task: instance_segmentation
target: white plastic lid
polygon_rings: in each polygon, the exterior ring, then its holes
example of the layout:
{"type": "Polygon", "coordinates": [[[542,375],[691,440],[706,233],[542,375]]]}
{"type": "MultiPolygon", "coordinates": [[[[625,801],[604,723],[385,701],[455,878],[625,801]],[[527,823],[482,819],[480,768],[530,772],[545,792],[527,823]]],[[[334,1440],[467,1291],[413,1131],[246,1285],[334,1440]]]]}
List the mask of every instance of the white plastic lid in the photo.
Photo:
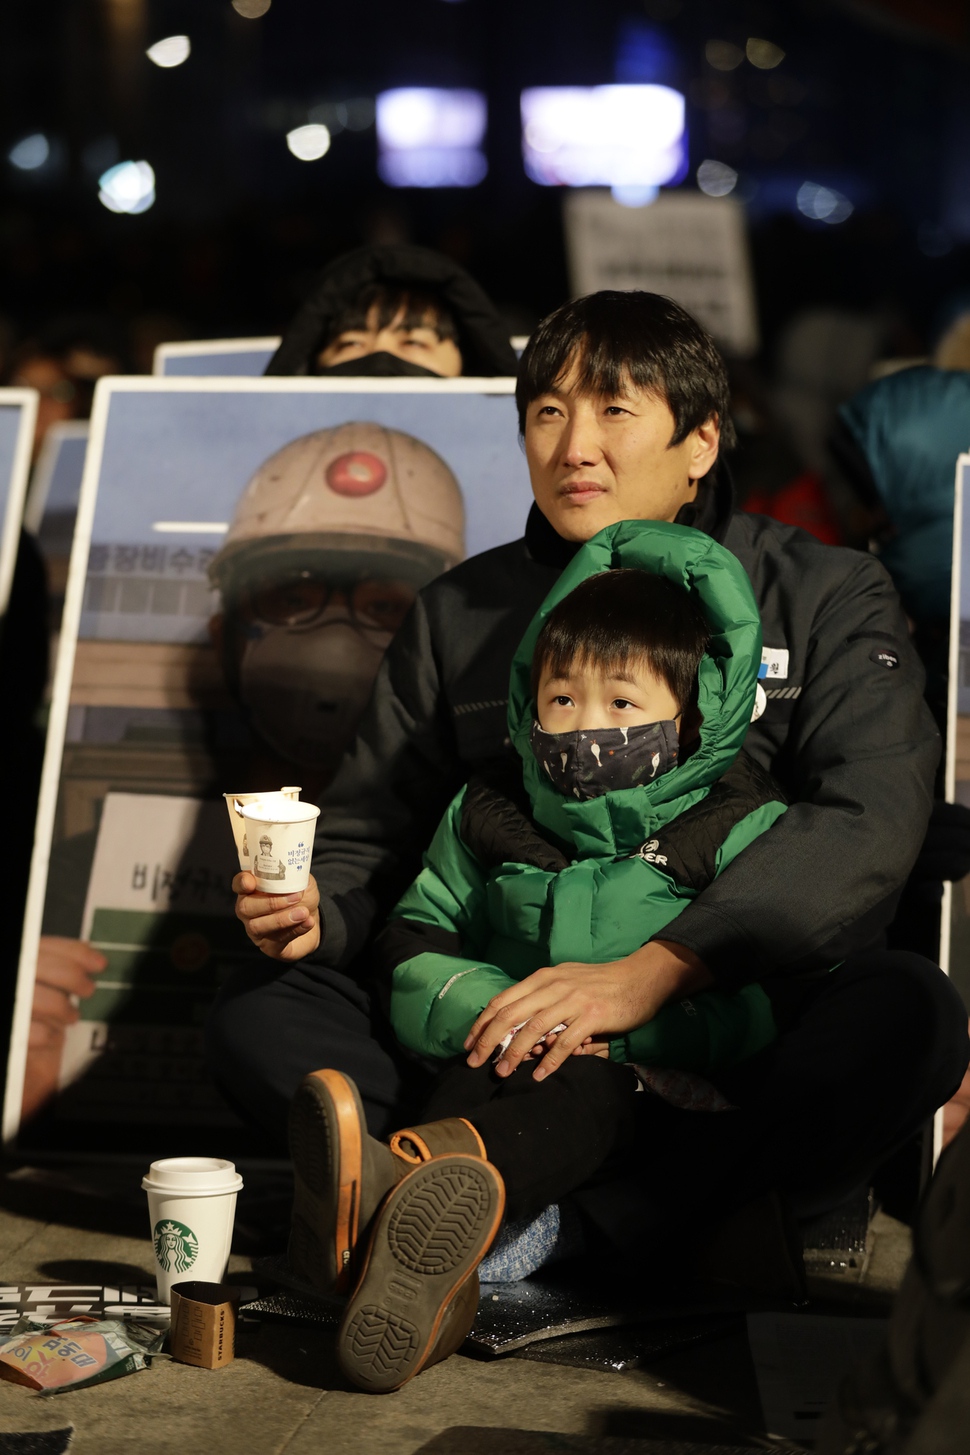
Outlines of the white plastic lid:
{"type": "Polygon", "coordinates": [[[153,1162],[141,1185],[144,1190],[164,1194],[184,1196],[208,1196],[240,1191],[244,1183],[231,1161],[202,1157],[173,1157],[153,1162]]]}
{"type": "Polygon", "coordinates": [[[319,807],[314,804],[289,800],[283,800],[274,803],[258,802],[243,806],[241,811],[244,819],[260,823],[302,823],[314,820],[320,813],[319,807]]]}

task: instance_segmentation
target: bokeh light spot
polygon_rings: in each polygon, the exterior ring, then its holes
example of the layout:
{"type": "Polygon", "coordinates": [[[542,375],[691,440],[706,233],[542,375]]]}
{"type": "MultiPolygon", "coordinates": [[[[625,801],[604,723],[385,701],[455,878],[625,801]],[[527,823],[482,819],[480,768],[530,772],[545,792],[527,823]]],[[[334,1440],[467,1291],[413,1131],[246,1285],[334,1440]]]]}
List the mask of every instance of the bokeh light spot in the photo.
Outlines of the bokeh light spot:
{"type": "Polygon", "coordinates": [[[8,154],[9,161],[17,168],[24,171],[37,170],[46,163],[50,155],[50,145],[47,137],[41,133],[35,133],[24,138],[12,147],[8,154]]]}
{"type": "Polygon", "coordinates": [[[730,194],[738,183],[738,173],[725,163],[712,159],[705,159],[698,167],[696,175],[699,189],[710,197],[721,197],[730,194]]]}
{"type": "Polygon", "coordinates": [[[786,52],[781,48],[767,39],[752,37],[747,40],[745,52],[750,63],[758,69],[769,70],[778,66],[785,57],[786,52]]]}
{"type": "Polygon", "coordinates": [[[838,224],[847,220],[854,210],[852,203],[842,194],[835,190],[807,180],[801,185],[796,195],[796,205],[803,215],[813,220],[831,224],[838,224]]]}
{"type": "Polygon", "coordinates": [[[186,35],[174,35],[162,39],[150,46],[146,52],[147,57],[157,66],[165,69],[177,67],[187,60],[191,52],[191,45],[190,38],[186,35]]]}
{"type": "Polygon", "coordinates": [[[293,155],[302,161],[312,161],[320,159],[330,150],[331,136],[329,128],[321,123],[310,123],[291,130],[286,136],[287,147],[293,155]]]}
{"type": "Polygon", "coordinates": [[[155,176],[152,168],[146,161],[123,161],[105,171],[99,179],[99,200],[108,210],[121,214],[139,214],[148,210],[155,202],[155,176]]]}
{"type": "Polygon", "coordinates": [[[713,39],[707,42],[705,46],[705,58],[710,66],[721,71],[731,71],[740,66],[745,57],[745,52],[741,47],[728,41],[713,39]]]}

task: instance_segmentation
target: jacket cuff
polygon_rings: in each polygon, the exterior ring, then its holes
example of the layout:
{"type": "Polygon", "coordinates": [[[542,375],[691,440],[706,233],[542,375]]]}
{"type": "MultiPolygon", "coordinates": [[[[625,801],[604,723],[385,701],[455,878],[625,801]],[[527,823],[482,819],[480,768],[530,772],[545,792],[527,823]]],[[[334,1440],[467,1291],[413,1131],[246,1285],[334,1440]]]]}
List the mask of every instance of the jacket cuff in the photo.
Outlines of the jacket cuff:
{"type": "Polygon", "coordinates": [[[776,968],[766,963],[760,947],[753,942],[741,926],[720,910],[705,905],[695,900],[688,908],[650,938],[680,944],[698,956],[711,975],[717,988],[726,991],[739,989],[745,985],[760,981],[776,968]]]}
{"type": "Polygon", "coordinates": [[[320,897],[319,908],[321,939],[317,949],[303,958],[306,963],[322,965],[334,969],[341,969],[347,946],[348,935],[345,920],[338,907],[332,899],[320,897]]]}

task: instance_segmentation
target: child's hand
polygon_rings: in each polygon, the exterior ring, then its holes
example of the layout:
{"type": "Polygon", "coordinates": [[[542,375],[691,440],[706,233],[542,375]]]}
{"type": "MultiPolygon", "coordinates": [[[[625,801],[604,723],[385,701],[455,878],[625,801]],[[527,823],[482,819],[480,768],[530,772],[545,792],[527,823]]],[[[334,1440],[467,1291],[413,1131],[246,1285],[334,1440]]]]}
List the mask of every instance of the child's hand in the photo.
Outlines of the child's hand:
{"type": "Polygon", "coordinates": [[[572,1055],[594,1055],[608,1059],[610,1054],[610,1043],[606,1040],[595,1040],[591,1037],[587,1037],[580,1046],[576,1047],[572,1055]]]}

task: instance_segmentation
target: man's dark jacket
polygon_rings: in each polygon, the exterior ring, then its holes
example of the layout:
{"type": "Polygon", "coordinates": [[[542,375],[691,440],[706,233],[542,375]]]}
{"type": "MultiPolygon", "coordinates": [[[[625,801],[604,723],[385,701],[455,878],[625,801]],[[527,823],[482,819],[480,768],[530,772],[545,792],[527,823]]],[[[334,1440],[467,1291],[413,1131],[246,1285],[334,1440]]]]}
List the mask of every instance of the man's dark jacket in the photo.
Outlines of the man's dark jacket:
{"type": "MultiPolygon", "coordinates": [[[[761,516],[733,513],[726,480],[678,518],[714,536],[739,558],[751,581],[762,618],[766,662],[764,712],[746,736],[746,750],[780,782],[792,807],[663,930],[663,938],[696,952],[722,987],[738,986],[771,975],[822,972],[847,955],[872,944],[889,922],[926,832],[941,741],[923,699],[924,676],[895,591],[883,567],[869,555],[821,544],[808,534],[761,516]]],[[[559,538],[533,505],[524,538],[473,557],[426,587],[386,655],[354,749],[323,799],[312,869],[321,890],[322,944],[311,959],[341,969],[348,968],[417,871],[441,815],[468,776],[507,754],[506,703],[510,665],[522,634],[575,547],[559,538]]]]}

